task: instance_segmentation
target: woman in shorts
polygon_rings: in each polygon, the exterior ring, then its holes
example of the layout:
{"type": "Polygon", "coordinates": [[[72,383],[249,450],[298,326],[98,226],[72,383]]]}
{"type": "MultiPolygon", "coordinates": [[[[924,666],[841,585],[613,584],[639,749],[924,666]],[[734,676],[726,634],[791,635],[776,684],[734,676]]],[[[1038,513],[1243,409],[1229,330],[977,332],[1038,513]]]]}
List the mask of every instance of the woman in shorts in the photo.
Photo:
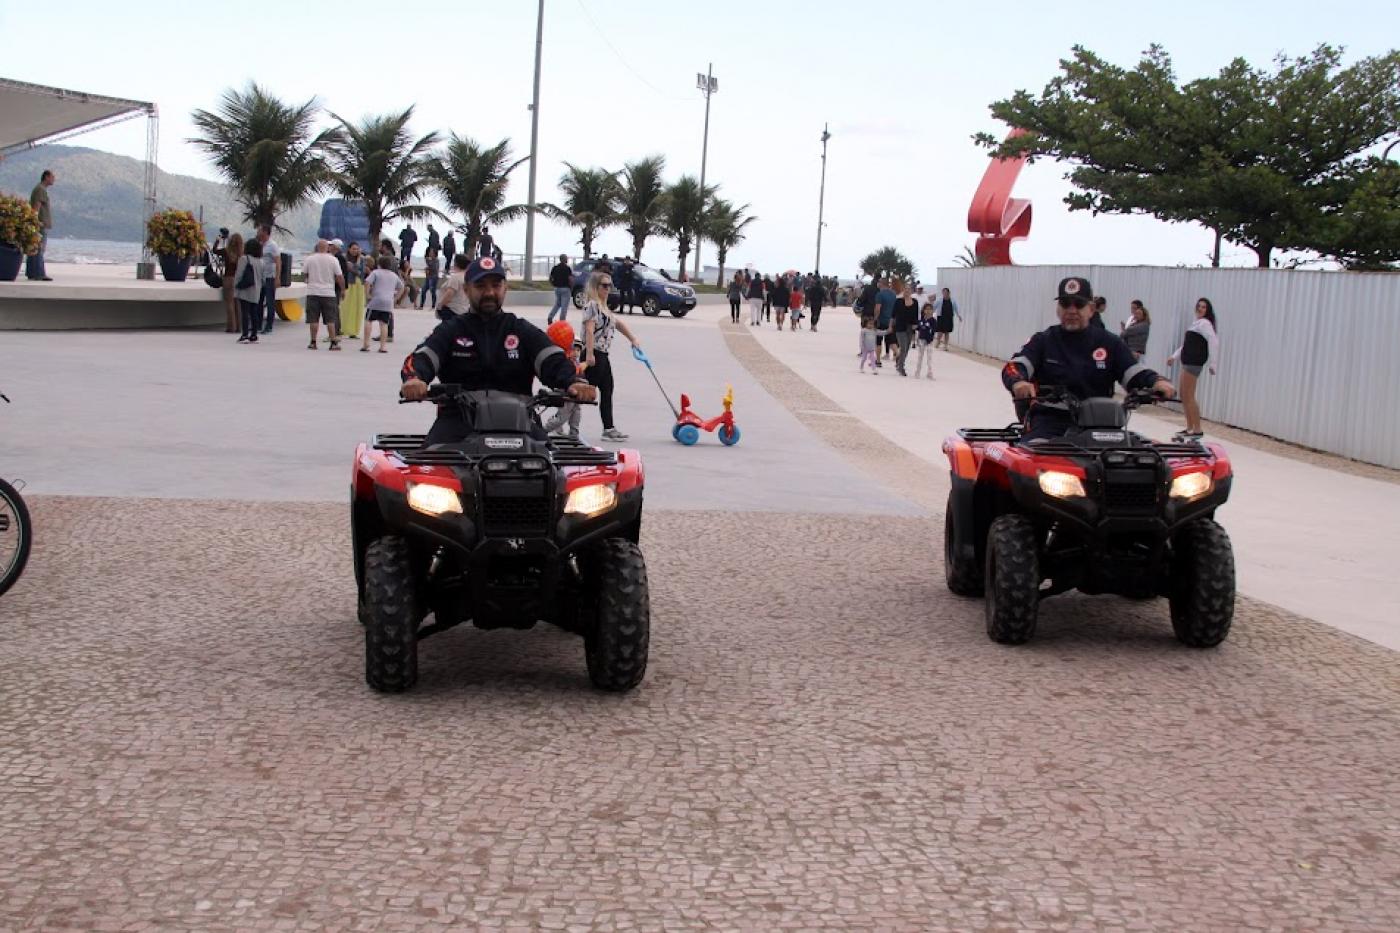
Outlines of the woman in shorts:
{"type": "Polygon", "coordinates": [[[1202,436],[1200,411],[1196,396],[1197,383],[1202,370],[1207,367],[1212,375],[1216,375],[1216,362],[1218,355],[1218,337],[1216,327],[1216,316],[1211,302],[1202,296],[1195,305],[1195,319],[1186,332],[1183,342],[1167,360],[1169,366],[1179,359],[1181,363],[1180,394],[1186,418],[1186,429],[1183,433],[1184,437],[1197,438],[1202,436]]]}

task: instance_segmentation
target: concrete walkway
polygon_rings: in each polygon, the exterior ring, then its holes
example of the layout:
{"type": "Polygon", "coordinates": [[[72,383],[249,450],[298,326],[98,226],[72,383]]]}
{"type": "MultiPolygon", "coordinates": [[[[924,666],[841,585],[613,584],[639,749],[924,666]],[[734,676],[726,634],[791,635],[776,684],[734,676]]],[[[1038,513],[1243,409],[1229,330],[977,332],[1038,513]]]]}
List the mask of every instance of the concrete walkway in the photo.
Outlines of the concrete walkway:
{"type": "MultiPolygon", "coordinates": [[[[1400,485],[1357,476],[1232,442],[1227,445],[1237,477],[1229,501],[1219,515],[1234,541],[1240,591],[1388,647],[1400,649],[1400,627],[1395,620],[1395,607],[1400,606],[1400,577],[1394,570],[1400,555],[1400,485]]],[[[927,480],[941,500],[948,487],[947,463],[940,446],[944,437],[963,426],[999,426],[1015,418],[994,366],[953,353],[937,352],[934,381],[899,377],[889,362],[876,377],[858,372],[856,319],[848,307],[825,311],[818,333],[777,331],[775,325],[748,329],[777,358],[863,422],[929,464],[927,480]]],[[[1145,411],[1134,416],[1135,428],[1155,436],[1169,435],[1181,424],[1145,411]]],[[[704,305],[690,316],[728,323],[728,306],[704,305]]]]}

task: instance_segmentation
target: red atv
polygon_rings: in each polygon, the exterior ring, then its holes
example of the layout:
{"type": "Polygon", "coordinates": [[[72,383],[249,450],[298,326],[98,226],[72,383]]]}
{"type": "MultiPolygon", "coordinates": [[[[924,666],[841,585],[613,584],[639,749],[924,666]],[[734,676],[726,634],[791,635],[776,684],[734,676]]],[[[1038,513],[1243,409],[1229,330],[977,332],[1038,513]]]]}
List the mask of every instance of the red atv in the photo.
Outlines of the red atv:
{"type": "Polygon", "coordinates": [[[365,629],[366,681],[378,692],[402,692],[417,682],[417,641],[469,620],[477,627],[528,629],[543,620],[583,636],[589,677],[600,690],[627,691],[640,684],[646,671],[649,641],[649,589],[639,538],[645,473],[638,452],[597,450],[571,438],[545,437],[534,409],[574,401],[561,393],[543,392],[533,398],[439,384],[431,387],[427,401],[457,407],[470,432],[461,442],[424,446],[425,435],[380,435],[357,447],[351,488],[352,538],[360,617],[365,629]]]}
{"type": "Polygon", "coordinates": [[[1073,427],[1060,439],[1023,441],[1021,425],[998,429],[962,428],[942,445],[950,461],[952,485],[945,514],[945,575],[948,588],[960,596],[984,596],[988,637],[999,643],[1021,644],[1033,637],[1040,600],[1074,589],[1091,594],[1111,593],[1137,599],[1167,596],[1176,637],[1186,645],[1202,648],[1218,645],[1230,633],[1235,597],[1234,561],[1229,537],[1213,516],[1229,495],[1233,471],[1223,447],[1194,441],[1154,442],[1126,429],[1131,410],[1158,400],[1148,391],[1133,391],[1122,401],[1103,398],[1078,399],[1064,390],[1042,387],[1033,402],[1065,411],[1073,427]]]}

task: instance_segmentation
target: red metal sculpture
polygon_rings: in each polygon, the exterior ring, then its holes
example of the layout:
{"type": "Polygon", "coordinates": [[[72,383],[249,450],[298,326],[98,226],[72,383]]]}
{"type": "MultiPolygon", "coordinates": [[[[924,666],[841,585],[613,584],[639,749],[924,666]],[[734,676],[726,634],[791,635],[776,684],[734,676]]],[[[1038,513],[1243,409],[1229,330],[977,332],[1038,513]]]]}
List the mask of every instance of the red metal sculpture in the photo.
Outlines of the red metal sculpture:
{"type": "MultiPolygon", "coordinates": [[[[984,265],[1013,265],[1010,252],[1011,243],[1028,237],[1032,218],[1032,206],[1029,200],[1011,197],[1013,186],[1028,158],[1022,156],[1008,159],[994,159],[987,169],[971,203],[968,216],[968,230],[979,235],[975,243],[975,254],[984,265]]],[[[1013,129],[1007,136],[1008,140],[1025,134],[1025,130],[1013,129]]]]}

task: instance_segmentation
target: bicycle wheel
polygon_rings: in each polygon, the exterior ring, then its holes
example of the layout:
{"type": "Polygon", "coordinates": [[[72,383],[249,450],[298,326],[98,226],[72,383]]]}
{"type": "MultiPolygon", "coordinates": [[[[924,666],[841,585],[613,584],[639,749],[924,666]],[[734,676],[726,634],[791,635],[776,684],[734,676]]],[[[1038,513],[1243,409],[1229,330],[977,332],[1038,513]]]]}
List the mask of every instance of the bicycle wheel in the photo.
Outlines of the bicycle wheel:
{"type": "Polygon", "coordinates": [[[32,522],[25,503],[15,488],[4,480],[0,480],[0,594],[5,593],[18,579],[26,564],[32,541],[32,522]]]}

